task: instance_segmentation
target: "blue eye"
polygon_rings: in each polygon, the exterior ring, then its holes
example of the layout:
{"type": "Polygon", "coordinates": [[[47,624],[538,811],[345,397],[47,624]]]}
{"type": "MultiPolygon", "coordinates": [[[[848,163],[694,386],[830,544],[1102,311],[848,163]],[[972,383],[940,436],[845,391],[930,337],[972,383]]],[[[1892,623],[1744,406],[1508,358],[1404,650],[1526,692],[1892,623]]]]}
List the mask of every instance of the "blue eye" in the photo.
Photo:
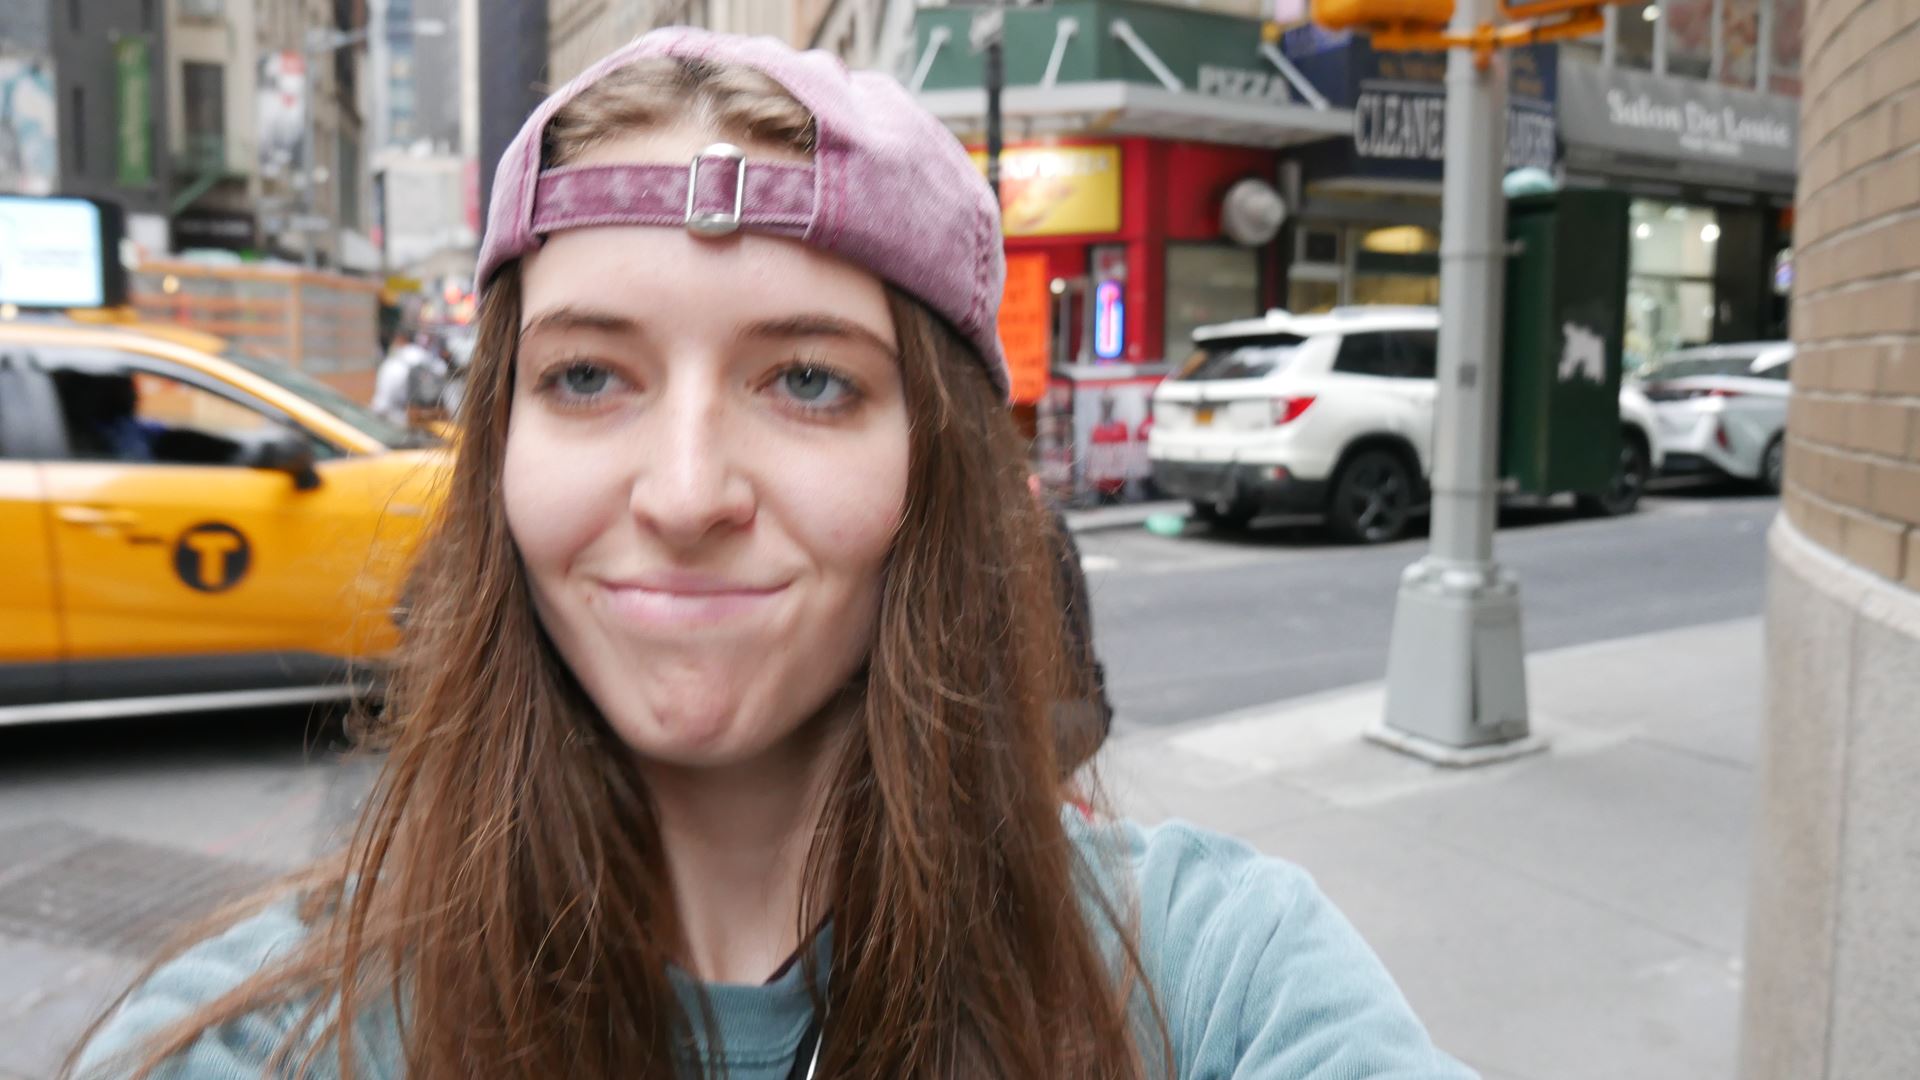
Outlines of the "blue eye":
{"type": "Polygon", "coordinates": [[[603,367],[583,361],[576,361],[565,366],[559,373],[559,384],[570,395],[589,397],[602,392],[606,389],[611,377],[610,373],[603,367]]]}
{"type": "Polygon", "coordinates": [[[846,405],[855,394],[855,390],[849,380],[824,367],[807,364],[796,364],[783,370],[775,381],[779,389],[796,404],[808,409],[826,410],[846,405]]]}

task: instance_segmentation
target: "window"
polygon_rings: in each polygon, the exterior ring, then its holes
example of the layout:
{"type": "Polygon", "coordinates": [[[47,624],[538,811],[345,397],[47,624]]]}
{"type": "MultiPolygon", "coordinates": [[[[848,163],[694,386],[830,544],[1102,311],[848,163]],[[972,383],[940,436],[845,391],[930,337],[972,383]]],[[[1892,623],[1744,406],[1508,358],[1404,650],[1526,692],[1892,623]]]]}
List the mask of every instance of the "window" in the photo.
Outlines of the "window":
{"type": "Polygon", "coordinates": [[[1760,0],[1723,0],[1722,52],[1719,79],[1725,85],[1750,89],[1754,87],[1757,74],[1756,66],[1760,0]]]}
{"type": "Polygon", "coordinates": [[[1667,73],[1675,76],[1703,79],[1710,77],[1713,53],[1714,5],[1725,0],[1666,0],[1663,17],[1666,21],[1667,73]]]}
{"type": "Polygon", "coordinates": [[[1655,25],[1660,15],[1658,3],[1654,0],[1642,3],[1636,2],[1609,8],[1612,13],[1615,37],[1614,63],[1619,67],[1650,71],[1654,67],[1655,25]]]}
{"type": "Polygon", "coordinates": [[[225,136],[224,66],[212,63],[188,62],[183,65],[183,101],[188,159],[197,169],[207,172],[223,170],[225,162],[225,136]]]}
{"type": "Polygon", "coordinates": [[[1714,340],[1716,311],[1713,281],[1720,227],[1713,209],[1637,199],[1630,206],[1631,247],[1629,264],[1627,325],[1623,351],[1627,370],[1637,371],[1652,361],[1680,348],[1705,344],[1714,340]]]}
{"type": "Polygon", "coordinates": [[[1430,331],[1348,333],[1343,337],[1334,367],[1335,372],[1386,378],[1434,379],[1437,371],[1437,335],[1430,331]]]}
{"type": "Polygon", "coordinates": [[[1282,371],[1294,361],[1306,339],[1297,335],[1280,334],[1256,339],[1241,339],[1205,343],[1190,356],[1176,378],[1183,381],[1204,381],[1260,378],[1282,371]]]}
{"type": "Polygon", "coordinates": [[[85,102],[83,87],[77,85],[70,88],[70,111],[68,117],[62,119],[71,133],[70,149],[74,170],[77,174],[84,174],[87,168],[86,155],[85,102]]]}
{"type": "Polygon", "coordinates": [[[286,424],[233,396],[223,395],[118,354],[76,352],[56,357],[49,373],[59,399],[59,411],[66,429],[70,457],[78,460],[240,466],[248,464],[252,449],[288,430],[286,424]]]}
{"type": "Polygon", "coordinates": [[[1166,287],[1164,357],[1170,359],[1187,356],[1192,350],[1192,332],[1199,327],[1256,315],[1260,312],[1258,251],[1250,249],[1212,244],[1169,244],[1166,251],[1166,287]]]}

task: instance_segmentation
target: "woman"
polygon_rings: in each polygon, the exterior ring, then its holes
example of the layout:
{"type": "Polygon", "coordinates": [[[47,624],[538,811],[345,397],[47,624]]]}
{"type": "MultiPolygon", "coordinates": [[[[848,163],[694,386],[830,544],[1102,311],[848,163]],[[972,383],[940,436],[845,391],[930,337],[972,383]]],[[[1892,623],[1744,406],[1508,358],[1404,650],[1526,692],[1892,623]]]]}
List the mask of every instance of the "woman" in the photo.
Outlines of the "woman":
{"type": "Polygon", "coordinates": [[[78,1060],[81,1075],[523,1077],[628,1076],[1065,1078],[1246,1076],[1454,1078],[1466,1072],[1434,1050],[1376,960],[1300,872],[1192,828],[1136,829],[1068,811],[1048,715],[1074,695],[1050,561],[1043,512],[1024,491],[1023,456],[1004,411],[1005,374],[994,327],[1002,274],[996,206],[962,150],[893,82],[775,44],[680,29],[641,37],[560,90],[532,116],[500,166],[478,278],[484,289],[464,436],[389,699],[395,725],[385,770],[347,853],[153,972],[104,1023],[78,1060]]]}

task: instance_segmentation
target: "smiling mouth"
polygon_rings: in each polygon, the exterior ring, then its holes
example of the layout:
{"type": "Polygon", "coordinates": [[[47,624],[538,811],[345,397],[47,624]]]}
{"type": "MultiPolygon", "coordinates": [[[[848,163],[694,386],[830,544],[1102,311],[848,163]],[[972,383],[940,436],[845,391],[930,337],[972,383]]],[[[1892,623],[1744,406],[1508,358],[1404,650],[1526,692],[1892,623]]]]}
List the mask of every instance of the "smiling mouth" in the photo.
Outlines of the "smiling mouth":
{"type": "Polygon", "coordinates": [[[684,629],[724,623],[756,614],[766,609],[789,586],[751,587],[702,581],[622,582],[598,581],[597,590],[606,610],[621,622],[638,627],[657,629],[684,629]]]}

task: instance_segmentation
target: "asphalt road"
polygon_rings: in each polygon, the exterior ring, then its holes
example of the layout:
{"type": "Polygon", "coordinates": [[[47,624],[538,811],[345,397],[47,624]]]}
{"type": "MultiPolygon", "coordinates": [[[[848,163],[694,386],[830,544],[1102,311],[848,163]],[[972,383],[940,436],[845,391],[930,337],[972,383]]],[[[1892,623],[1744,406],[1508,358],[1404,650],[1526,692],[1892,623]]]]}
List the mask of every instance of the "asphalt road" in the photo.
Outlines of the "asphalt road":
{"type": "MultiPolygon", "coordinates": [[[[1180,537],[1161,537],[1138,528],[1081,535],[1095,614],[1097,648],[1106,664],[1119,729],[1182,723],[1287,698],[1384,678],[1398,576],[1427,549],[1424,536],[1373,549],[1333,546],[1313,526],[1273,524],[1234,534],[1191,522],[1180,537]]],[[[1765,531],[1777,511],[1777,501],[1732,488],[1699,487],[1669,490],[1647,500],[1638,515],[1599,521],[1547,508],[1506,511],[1495,555],[1521,577],[1524,642],[1532,651],[1759,614],[1763,600],[1765,531]]]]}
{"type": "MultiPolygon", "coordinates": [[[[0,729],[0,1080],[50,1078],[69,1044],[167,934],[220,897],[333,848],[355,813],[373,762],[339,756],[337,731],[302,711],[277,711],[0,729]]],[[[1082,535],[1097,619],[1097,644],[1109,668],[1121,729],[1172,724],[1381,677],[1398,574],[1425,549],[1423,539],[1370,550],[1331,546],[1311,529],[1281,524],[1232,535],[1194,525],[1175,539],[1136,529],[1082,535]]],[[[1556,511],[1514,512],[1498,537],[1498,554],[1522,576],[1528,648],[1543,649],[1755,614],[1761,610],[1765,530],[1778,505],[1737,492],[1708,490],[1661,495],[1630,519],[1594,522],[1556,511]]]]}

